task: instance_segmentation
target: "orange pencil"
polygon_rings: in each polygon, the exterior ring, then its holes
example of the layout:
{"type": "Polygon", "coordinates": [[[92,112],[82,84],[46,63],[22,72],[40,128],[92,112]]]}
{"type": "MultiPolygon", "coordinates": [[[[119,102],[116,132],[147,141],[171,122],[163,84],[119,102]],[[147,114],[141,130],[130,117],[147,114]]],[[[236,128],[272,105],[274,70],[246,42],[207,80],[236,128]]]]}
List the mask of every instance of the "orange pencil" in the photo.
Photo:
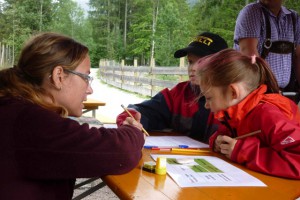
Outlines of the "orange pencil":
{"type": "Polygon", "coordinates": [[[205,153],[212,152],[208,149],[195,149],[179,148],[172,148],[172,149],[171,151],[175,153],[205,153]]]}
{"type": "Polygon", "coordinates": [[[234,139],[240,139],[250,136],[260,133],[261,133],[261,130],[256,130],[258,131],[254,131],[240,136],[233,138],[234,139]]]}

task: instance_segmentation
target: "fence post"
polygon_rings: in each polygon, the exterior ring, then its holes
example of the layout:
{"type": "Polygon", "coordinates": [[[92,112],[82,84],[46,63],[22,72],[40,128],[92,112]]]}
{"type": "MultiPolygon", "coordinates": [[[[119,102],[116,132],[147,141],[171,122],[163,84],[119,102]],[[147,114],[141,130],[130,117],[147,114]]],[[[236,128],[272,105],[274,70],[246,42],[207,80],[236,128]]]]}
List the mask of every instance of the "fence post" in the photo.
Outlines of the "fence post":
{"type": "Polygon", "coordinates": [[[101,79],[102,76],[102,71],[101,66],[104,66],[102,65],[102,61],[100,58],[98,63],[99,73],[99,77],[101,81],[102,77],[101,79]]]}
{"type": "Polygon", "coordinates": [[[3,61],[2,56],[2,45],[0,41],[0,68],[2,68],[3,61]]]}
{"type": "MultiPolygon", "coordinates": [[[[181,57],[180,59],[180,63],[179,66],[181,70],[184,66],[185,68],[185,57],[181,57]]],[[[182,82],[183,78],[183,75],[180,75],[179,78],[179,82],[182,82]]]]}
{"type": "Polygon", "coordinates": [[[151,97],[154,96],[155,92],[155,87],[153,83],[153,81],[155,78],[155,76],[152,72],[155,67],[155,58],[151,58],[150,62],[150,66],[151,70],[150,68],[151,77],[150,75],[151,79],[151,89],[150,87],[151,91],[151,97]]]}
{"type": "Polygon", "coordinates": [[[7,65],[11,64],[10,63],[10,49],[8,45],[6,45],[6,55],[7,65]]]}
{"type": "Polygon", "coordinates": [[[107,83],[106,77],[105,73],[106,75],[106,69],[105,71],[106,65],[105,64],[105,60],[101,59],[99,61],[99,67],[100,75],[99,73],[100,79],[100,80],[105,81],[103,82],[107,83]]]}
{"type": "Polygon", "coordinates": [[[12,67],[14,63],[14,54],[12,48],[12,47],[7,44],[0,43],[0,68],[3,68],[12,67]]]}
{"type": "MultiPolygon", "coordinates": [[[[110,62],[106,59],[104,59],[105,66],[108,68],[110,68],[109,63],[110,62]]],[[[106,77],[106,82],[112,84],[109,82],[112,81],[113,79],[113,75],[113,73],[111,77],[112,79],[110,80],[110,78],[108,77],[106,77]]],[[[110,71],[113,72],[113,70],[110,71]]]]}
{"type": "Polygon", "coordinates": [[[4,44],[1,44],[0,48],[1,50],[1,56],[0,54],[1,58],[0,59],[1,63],[0,63],[2,67],[4,67],[5,61],[5,56],[4,58],[5,54],[5,51],[4,44]]]}
{"type": "Polygon", "coordinates": [[[123,58],[121,61],[121,87],[123,90],[123,85],[125,81],[124,82],[124,77],[125,73],[123,67],[124,69],[125,64],[125,60],[123,58]]]}
{"type": "MultiPolygon", "coordinates": [[[[137,78],[139,75],[137,71],[138,70],[134,70],[134,86],[138,86],[138,82],[136,82],[137,78]]],[[[137,66],[137,58],[134,58],[134,68],[138,67],[137,66]]]]}

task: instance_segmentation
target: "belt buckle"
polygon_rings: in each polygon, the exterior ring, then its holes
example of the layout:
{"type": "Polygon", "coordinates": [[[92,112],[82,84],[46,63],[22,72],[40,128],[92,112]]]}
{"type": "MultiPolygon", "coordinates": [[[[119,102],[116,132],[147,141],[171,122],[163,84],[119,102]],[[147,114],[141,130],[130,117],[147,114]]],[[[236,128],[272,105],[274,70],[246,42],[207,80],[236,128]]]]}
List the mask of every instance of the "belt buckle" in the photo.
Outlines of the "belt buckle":
{"type": "Polygon", "coordinates": [[[270,38],[267,38],[264,42],[264,46],[266,49],[270,49],[272,45],[272,42],[270,38]],[[267,44],[268,43],[270,44],[267,44]]]}

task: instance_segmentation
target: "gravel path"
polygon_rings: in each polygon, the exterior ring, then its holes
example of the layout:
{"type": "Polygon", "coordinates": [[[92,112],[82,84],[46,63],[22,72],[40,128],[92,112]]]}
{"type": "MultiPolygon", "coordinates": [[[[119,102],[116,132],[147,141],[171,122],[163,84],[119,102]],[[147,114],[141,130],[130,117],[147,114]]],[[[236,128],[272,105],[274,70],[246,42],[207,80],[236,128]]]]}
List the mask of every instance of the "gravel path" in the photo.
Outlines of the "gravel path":
{"type": "Polygon", "coordinates": [[[91,74],[94,78],[92,85],[93,90],[93,94],[89,95],[88,98],[90,98],[102,101],[106,103],[106,105],[104,106],[99,107],[99,108],[96,112],[96,118],[102,122],[105,123],[115,123],[116,117],[119,113],[123,112],[121,105],[122,104],[127,107],[128,104],[137,103],[138,103],[148,98],[142,96],[131,93],[129,93],[106,84],[101,83],[98,77],[97,72],[98,74],[98,69],[94,68],[91,69],[91,74]]]}
{"type": "MultiPolygon", "coordinates": [[[[106,186],[89,195],[82,199],[85,200],[119,200],[119,198],[112,192],[108,186],[106,186]]],[[[74,193],[73,197],[75,197],[88,190],[91,186],[91,184],[87,184],[86,186],[83,186],[75,190],[74,193]]],[[[92,183],[93,187],[94,186],[102,182],[101,180],[97,180],[92,183]]],[[[86,180],[87,179],[77,179],[78,183],[79,182],[86,180]]]]}

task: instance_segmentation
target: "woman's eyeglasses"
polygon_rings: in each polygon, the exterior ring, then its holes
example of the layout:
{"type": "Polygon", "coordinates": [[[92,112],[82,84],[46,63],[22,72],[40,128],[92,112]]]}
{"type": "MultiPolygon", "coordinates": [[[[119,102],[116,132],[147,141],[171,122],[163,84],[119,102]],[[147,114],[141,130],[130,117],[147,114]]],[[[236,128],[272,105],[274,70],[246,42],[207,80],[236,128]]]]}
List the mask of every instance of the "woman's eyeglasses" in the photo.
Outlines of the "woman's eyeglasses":
{"type": "Polygon", "coordinates": [[[75,71],[67,69],[64,69],[64,71],[77,75],[86,81],[89,85],[90,86],[91,86],[93,79],[93,77],[86,74],[85,74],[75,71]]]}

